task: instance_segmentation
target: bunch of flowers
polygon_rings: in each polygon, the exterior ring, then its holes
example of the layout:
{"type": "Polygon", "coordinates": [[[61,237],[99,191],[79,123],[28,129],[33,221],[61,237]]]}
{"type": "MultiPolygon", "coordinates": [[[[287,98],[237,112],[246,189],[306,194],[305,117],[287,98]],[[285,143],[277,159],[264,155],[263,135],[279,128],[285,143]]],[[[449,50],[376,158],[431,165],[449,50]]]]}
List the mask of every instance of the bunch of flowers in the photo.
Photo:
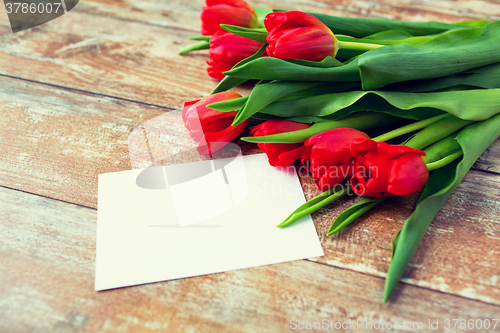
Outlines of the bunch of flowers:
{"type": "Polygon", "coordinates": [[[386,281],[384,301],[389,299],[430,223],[480,155],[500,134],[500,23],[481,20],[451,24],[435,22],[407,22],[376,18],[347,18],[295,11],[271,11],[251,6],[240,0],[207,0],[207,6],[202,9],[202,36],[191,38],[200,41],[179,53],[210,48],[209,75],[221,80],[212,95],[198,101],[186,103],[182,117],[194,140],[199,141],[199,154],[210,154],[240,134],[251,118],[262,121],[243,140],[256,143],[268,156],[270,165],[278,167],[296,163],[310,172],[321,194],[295,210],[279,227],[285,227],[351,192],[364,197],[338,216],[331,225],[328,235],[337,233],[373,207],[391,196],[407,196],[422,190],[418,203],[394,241],[393,255],[386,281]],[[249,96],[242,96],[229,90],[249,80],[258,80],[249,96]],[[382,126],[392,126],[393,130],[371,139],[364,131],[382,126]]]}

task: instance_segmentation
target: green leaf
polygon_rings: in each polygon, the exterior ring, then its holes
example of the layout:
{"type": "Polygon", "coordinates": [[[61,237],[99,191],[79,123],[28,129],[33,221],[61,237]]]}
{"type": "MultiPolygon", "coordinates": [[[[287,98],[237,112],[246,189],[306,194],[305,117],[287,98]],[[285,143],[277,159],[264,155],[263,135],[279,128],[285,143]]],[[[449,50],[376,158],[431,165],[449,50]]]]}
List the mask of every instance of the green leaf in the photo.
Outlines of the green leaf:
{"type": "Polygon", "coordinates": [[[350,190],[350,186],[339,186],[342,188],[338,191],[335,191],[335,186],[332,190],[326,191],[305,203],[298,208],[283,221],[278,227],[285,227],[290,225],[300,220],[304,217],[311,214],[316,211],[333,202],[343,197],[348,194],[350,190]]]}
{"type": "Polygon", "coordinates": [[[425,119],[447,112],[462,119],[471,120],[484,120],[500,112],[498,105],[500,97],[500,89],[483,89],[479,90],[451,91],[424,93],[412,93],[388,91],[352,91],[308,97],[303,99],[272,103],[259,112],[283,118],[302,117],[306,116],[323,117],[327,120],[336,120],[353,112],[364,110],[382,112],[405,118],[418,120],[425,119]]]}
{"type": "MultiPolygon", "coordinates": [[[[247,63],[224,73],[225,74],[233,77],[245,79],[279,80],[302,81],[319,81],[342,82],[360,82],[359,69],[355,60],[346,64],[337,62],[338,66],[334,67],[318,67],[306,66],[304,61],[297,61],[293,62],[271,57],[263,57],[247,63]]],[[[328,65],[334,64],[330,59],[328,65]]]]}
{"type": "Polygon", "coordinates": [[[384,90],[392,90],[404,92],[429,92],[447,89],[455,87],[460,88],[488,88],[492,89],[496,88],[500,88],[500,62],[493,64],[476,68],[444,77],[435,79],[420,80],[403,82],[398,83],[384,87],[384,90]]]}
{"type": "Polygon", "coordinates": [[[248,96],[244,96],[242,97],[230,100],[208,104],[207,107],[213,109],[220,111],[227,112],[238,110],[244,106],[248,99],[248,96]]]}
{"type": "Polygon", "coordinates": [[[322,82],[306,82],[284,81],[276,81],[269,83],[256,85],[253,89],[249,97],[248,101],[234,119],[233,126],[243,122],[259,111],[259,110],[275,101],[295,93],[312,88],[318,87],[325,84],[322,82]]]}
{"type": "Polygon", "coordinates": [[[227,76],[223,78],[212,92],[212,94],[230,90],[231,89],[248,81],[247,79],[234,78],[234,77],[227,76]]]}
{"type": "Polygon", "coordinates": [[[342,230],[359,217],[378,204],[382,202],[388,198],[366,198],[351,206],[338,216],[337,217],[332,224],[327,233],[327,236],[330,236],[341,231],[342,230]]]}
{"type": "Polygon", "coordinates": [[[308,95],[321,94],[327,92],[332,93],[346,90],[359,85],[350,83],[334,84],[326,84],[322,82],[282,81],[274,81],[269,83],[256,85],[249,96],[249,100],[235,118],[233,125],[236,125],[244,121],[252,116],[268,105],[278,100],[306,91],[308,95]]]}
{"type": "Polygon", "coordinates": [[[397,285],[423,237],[428,227],[446,200],[453,192],[479,157],[495,140],[500,134],[500,114],[487,120],[469,125],[458,134],[457,141],[463,149],[463,158],[433,172],[430,176],[413,213],[405,222],[395,243],[393,257],[387,275],[384,293],[384,302],[387,302],[397,285]]]}
{"type": "Polygon", "coordinates": [[[208,49],[210,48],[210,46],[209,42],[205,41],[200,41],[202,42],[195,43],[187,46],[179,51],[178,52],[179,55],[185,54],[189,52],[208,49]]]}
{"type": "Polygon", "coordinates": [[[402,30],[387,30],[381,32],[370,35],[363,38],[363,39],[368,40],[376,41],[377,40],[399,40],[406,39],[414,37],[415,36],[406,31],[402,30]]]}
{"type": "Polygon", "coordinates": [[[311,14],[319,19],[332,30],[334,34],[342,34],[354,37],[361,38],[371,35],[389,30],[402,30],[414,36],[424,36],[441,33],[449,30],[458,29],[465,29],[466,27],[461,25],[444,23],[431,21],[425,22],[413,22],[393,20],[382,18],[364,18],[344,17],[332,16],[324,14],[314,13],[309,13],[311,14]]]}
{"type": "Polygon", "coordinates": [[[311,124],[312,123],[320,123],[332,121],[332,120],[322,117],[308,116],[288,117],[282,118],[284,117],[278,117],[271,115],[263,113],[256,113],[252,118],[259,120],[269,120],[273,119],[278,120],[285,120],[311,124]]]}
{"type": "Polygon", "coordinates": [[[328,68],[341,66],[344,64],[343,63],[336,59],[330,56],[327,56],[326,58],[321,61],[317,62],[298,59],[286,59],[284,60],[290,63],[311,67],[328,68]]]}
{"type": "Polygon", "coordinates": [[[469,21],[457,22],[456,24],[468,27],[475,28],[483,27],[484,26],[493,23],[493,21],[487,20],[467,20],[469,21]]]}
{"type": "Polygon", "coordinates": [[[383,113],[373,112],[358,112],[336,121],[317,123],[306,129],[302,130],[266,136],[254,137],[245,137],[241,139],[244,141],[258,143],[264,142],[279,143],[299,143],[304,142],[309,138],[315,135],[334,128],[342,128],[346,127],[361,130],[383,126],[389,126],[401,122],[401,118],[394,117],[383,113]]]}
{"type": "Polygon", "coordinates": [[[358,62],[361,74],[363,90],[369,90],[376,89],[394,83],[422,79],[429,79],[442,77],[469,70],[473,68],[489,65],[500,61],[500,54],[498,46],[500,42],[500,22],[495,22],[480,28],[456,30],[445,33],[424,44],[414,46],[404,43],[380,48],[364,53],[359,57],[358,62]]]}
{"type": "MultiPolygon", "coordinates": [[[[327,83],[323,82],[321,86],[313,88],[300,91],[287,96],[282,98],[277,101],[293,100],[313,96],[317,96],[325,94],[329,94],[339,92],[354,90],[360,90],[360,82],[334,83],[327,83]]],[[[304,82],[302,81],[296,81],[299,82],[304,82]]]]}
{"type": "Polygon", "coordinates": [[[243,37],[263,43],[266,43],[266,39],[268,34],[267,31],[260,29],[252,29],[236,26],[224,24],[219,25],[225,30],[236,35],[243,37]]]}
{"type": "MultiPolygon", "coordinates": [[[[222,79],[212,93],[213,94],[231,89],[239,85],[248,81],[248,79],[232,77],[227,75],[223,80],[222,79]]],[[[261,57],[267,45],[268,44],[264,44],[255,54],[237,63],[233,68],[234,69],[244,65],[252,61],[261,57]]]]}
{"type": "Polygon", "coordinates": [[[395,251],[396,253],[397,243],[398,243],[401,232],[401,230],[399,230],[395,237],[393,241],[393,247],[392,249],[391,260],[394,258],[395,251]]]}

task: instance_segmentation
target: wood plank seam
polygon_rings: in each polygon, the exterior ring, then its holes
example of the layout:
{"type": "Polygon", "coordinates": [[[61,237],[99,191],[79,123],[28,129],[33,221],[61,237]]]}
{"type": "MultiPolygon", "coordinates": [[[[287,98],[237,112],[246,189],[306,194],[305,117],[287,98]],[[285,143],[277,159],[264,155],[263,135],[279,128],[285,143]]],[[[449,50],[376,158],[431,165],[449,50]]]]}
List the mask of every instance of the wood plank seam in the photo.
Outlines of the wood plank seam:
{"type": "Polygon", "coordinates": [[[50,200],[52,200],[66,204],[72,205],[84,208],[89,209],[95,210],[97,213],[97,209],[95,208],[80,204],[63,200],[62,199],[54,198],[36,193],[34,193],[15,188],[2,185],[0,185],[0,190],[5,189],[14,191],[28,195],[32,195],[37,197],[44,198],[50,200]]]}
{"type": "Polygon", "coordinates": [[[128,102],[135,103],[146,106],[156,107],[167,110],[168,112],[173,111],[178,111],[181,109],[177,108],[169,107],[130,99],[104,94],[102,94],[85,90],[68,87],[53,84],[24,78],[12,76],[0,73],[0,77],[4,77],[32,83],[38,84],[55,88],[68,91],[77,94],[90,95],[100,97],[104,97],[128,102]]]}
{"type": "MultiPolygon", "coordinates": [[[[474,168],[471,168],[471,170],[482,172],[489,174],[496,175],[500,175],[500,172],[491,171],[486,169],[486,170],[476,168],[472,167],[474,168]]],[[[495,167],[493,166],[489,166],[491,167],[487,167],[490,168],[495,167]]]]}

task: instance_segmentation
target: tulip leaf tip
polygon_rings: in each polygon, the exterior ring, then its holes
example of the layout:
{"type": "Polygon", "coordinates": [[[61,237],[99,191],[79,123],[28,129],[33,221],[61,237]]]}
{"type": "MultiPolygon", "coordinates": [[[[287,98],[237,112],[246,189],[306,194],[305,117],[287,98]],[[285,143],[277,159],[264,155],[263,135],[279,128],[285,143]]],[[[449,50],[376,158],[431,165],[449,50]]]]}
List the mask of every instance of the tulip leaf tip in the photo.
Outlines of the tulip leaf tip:
{"type": "Polygon", "coordinates": [[[337,233],[337,230],[333,229],[335,230],[329,230],[326,235],[328,237],[329,237],[337,233]]]}
{"type": "Polygon", "coordinates": [[[282,222],[278,225],[276,226],[279,228],[283,228],[288,226],[294,223],[297,220],[291,219],[291,216],[290,216],[288,217],[282,222]]]}

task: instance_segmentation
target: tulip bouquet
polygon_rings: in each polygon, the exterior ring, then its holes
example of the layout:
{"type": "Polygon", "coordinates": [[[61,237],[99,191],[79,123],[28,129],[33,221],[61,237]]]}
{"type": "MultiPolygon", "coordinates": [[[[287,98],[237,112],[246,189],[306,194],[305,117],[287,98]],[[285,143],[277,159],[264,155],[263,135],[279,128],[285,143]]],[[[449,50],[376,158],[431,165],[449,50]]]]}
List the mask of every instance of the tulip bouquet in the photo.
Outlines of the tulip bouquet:
{"type": "MultiPolygon", "coordinates": [[[[327,235],[338,233],[363,214],[391,196],[405,196],[421,191],[415,210],[394,239],[392,260],[387,274],[384,301],[388,300],[416,250],[427,228],[445,201],[453,192],[480,155],[500,134],[500,23],[480,20],[451,24],[436,22],[409,22],[372,18],[347,18],[294,11],[267,11],[261,28],[256,10],[241,0],[207,0],[207,6],[202,9],[203,35],[212,35],[203,41],[210,50],[209,75],[221,80],[212,94],[202,100],[186,103],[182,115],[185,124],[194,140],[199,141],[199,154],[211,154],[239,135],[247,125],[250,118],[262,121],[243,140],[256,143],[268,156],[270,164],[277,167],[286,166],[296,161],[315,178],[316,186],[322,193],[295,210],[279,227],[286,227],[338,199],[352,193],[363,197],[334,220],[327,235]],[[242,96],[230,89],[249,80],[257,81],[249,96],[242,96]],[[387,133],[371,138],[364,132],[376,127],[393,128],[387,133]]],[[[186,50],[202,49],[199,45],[186,50]]]]}

